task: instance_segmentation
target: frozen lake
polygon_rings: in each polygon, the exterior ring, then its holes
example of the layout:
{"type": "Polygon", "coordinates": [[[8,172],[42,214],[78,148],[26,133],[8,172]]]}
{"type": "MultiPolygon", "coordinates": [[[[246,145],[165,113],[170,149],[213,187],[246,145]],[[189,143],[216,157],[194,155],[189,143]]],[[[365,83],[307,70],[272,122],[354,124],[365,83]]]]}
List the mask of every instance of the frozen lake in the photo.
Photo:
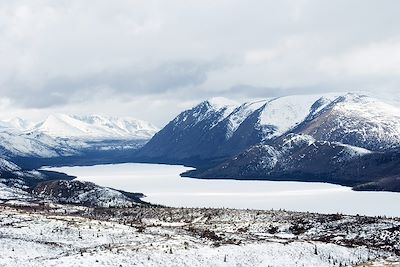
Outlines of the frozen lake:
{"type": "Polygon", "coordinates": [[[306,211],[324,213],[334,213],[338,212],[348,214],[373,215],[400,216],[400,193],[380,192],[356,192],[347,187],[320,183],[288,182],[256,181],[214,180],[204,180],[179,177],[179,174],[189,169],[182,166],[127,163],[129,164],[102,165],[79,167],[72,167],[50,168],[54,170],[77,176],[79,180],[90,181],[103,186],[110,187],[126,191],[144,193],[147,197],[143,199],[149,202],[177,207],[219,207],[253,209],[283,209],[297,211],[306,211]]]}

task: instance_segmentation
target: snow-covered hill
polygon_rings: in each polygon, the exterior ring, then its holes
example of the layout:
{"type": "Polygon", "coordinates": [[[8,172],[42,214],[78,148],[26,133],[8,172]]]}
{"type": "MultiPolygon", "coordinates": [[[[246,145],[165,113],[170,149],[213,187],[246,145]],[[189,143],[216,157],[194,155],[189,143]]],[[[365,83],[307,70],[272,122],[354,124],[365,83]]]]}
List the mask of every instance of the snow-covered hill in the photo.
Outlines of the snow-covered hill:
{"type": "Polygon", "coordinates": [[[68,203],[94,207],[130,207],[146,203],[140,200],[144,195],[140,193],[131,193],[98,186],[92,183],[72,180],[75,177],[52,171],[38,170],[25,170],[14,163],[5,159],[0,158],[0,203],[18,200],[27,201],[50,201],[62,203],[68,203]]]}
{"type": "Polygon", "coordinates": [[[73,181],[61,180],[50,181],[39,183],[33,190],[33,194],[38,197],[49,199],[56,202],[63,203],[75,204],[93,207],[130,207],[139,205],[141,203],[146,203],[139,200],[145,195],[138,193],[131,193],[120,191],[113,189],[99,186],[89,182],[79,181],[71,180],[73,181]]]}

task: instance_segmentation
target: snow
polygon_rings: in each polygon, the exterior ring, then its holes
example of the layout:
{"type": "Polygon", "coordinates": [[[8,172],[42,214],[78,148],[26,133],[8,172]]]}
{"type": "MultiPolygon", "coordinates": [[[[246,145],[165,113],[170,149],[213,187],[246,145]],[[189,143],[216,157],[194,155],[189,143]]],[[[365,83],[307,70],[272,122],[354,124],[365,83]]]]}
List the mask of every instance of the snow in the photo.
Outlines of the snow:
{"type": "Polygon", "coordinates": [[[340,144],[340,145],[345,147],[346,149],[346,153],[349,158],[359,157],[372,153],[371,151],[366,149],[349,145],[344,144],[340,144]]]}
{"type": "Polygon", "coordinates": [[[23,190],[12,187],[10,187],[0,182],[0,203],[3,202],[10,200],[19,199],[27,199],[31,198],[29,194],[24,191],[23,190]]]}
{"type": "Polygon", "coordinates": [[[4,121],[0,122],[0,124],[4,127],[12,129],[15,129],[20,131],[24,131],[34,127],[35,123],[22,119],[18,117],[13,117],[15,118],[8,119],[4,121]]]}
{"type": "Polygon", "coordinates": [[[385,140],[395,143],[400,144],[400,109],[394,106],[390,105],[371,97],[348,94],[345,96],[345,100],[336,104],[333,109],[338,115],[338,124],[349,129],[348,132],[356,132],[365,137],[366,141],[372,136],[376,141],[385,140]]]}
{"type": "Polygon", "coordinates": [[[239,105],[239,103],[233,100],[222,97],[213,97],[215,98],[211,98],[208,100],[207,101],[211,106],[217,110],[220,110],[229,107],[235,107],[239,105]]]}
{"type": "Polygon", "coordinates": [[[266,100],[259,100],[257,101],[251,102],[247,102],[243,104],[234,110],[227,118],[228,122],[228,126],[226,136],[228,140],[238,128],[245,119],[256,110],[262,107],[266,102],[266,100]]]}
{"type": "Polygon", "coordinates": [[[9,161],[2,158],[0,158],[0,172],[3,171],[17,171],[21,170],[20,167],[13,163],[9,161]]]}
{"type": "Polygon", "coordinates": [[[55,181],[46,183],[34,189],[35,196],[36,196],[62,203],[81,204],[99,207],[130,207],[138,205],[138,204],[120,192],[111,188],[101,187],[89,182],[82,182],[74,180],[72,181],[55,181]]]}
{"type": "MultiPolygon", "coordinates": [[[[72,253],[72,255],[58,256],[58,254],[62,254],[59,248],[52,251],[46,251],[46,246],[35,243],[23,242],[16,243],[5,239],[12,244],[1,248],[4,250],[10,250],[11,245],[15,247],[12,255],[16,255],[34,251],[37,258],[32,257],[32,255],[28,256],[30,266],[43,266],[43,264],[50,266],[89,266],[91,265],[100,266],[194,266],[277,266],[282,267],[303,266],[311,267],[336,266],[327,259],[330,257],[340,262],[359,262],[366,261],[368,257],[362,256],[366,249],[352,249],[331,245],[320,245],[320,249],[325,253],[324,258],[313,255],[314,246],[310,244],[297,242],[286,245],[275,243],[238,246],[229,245],[218,248],[203,247],[189,250],[179,249],[169,254],[169,252],[146,249],[142,249],[138,252],[122,248],[118,249],[118,252],[108,251],[103,251],[85,252],[82,257],[79,253],[72,253]],[[26,247],[31,247],[27,252],[26,247]]],[[[18,261],[15,256],[10,256],[11,260],[9,266],[17,266],[26,263],[27,259],[18,261]]]]}
{"type": "Polygon", "coordinates": [[[286,148],[292,148],[294,144],[295,145],[305,143],[309,146],[315,143],[316,141],[312,136],[304,134],[290,134],[284,138],[283,147],[286,148]]]}
{"type": "Polygon", "coordinates": [[[0,132],[0,146],[11,153],[15,155],[31,156],[42,157],[53,157],[61,155],[69,155],[77,153],[75,149],[84,147],[87,145],[81,142],[73,141],[67,142],[63,140],[57,140],[50,137],[42,134],[28,133],[15,132],[7,130],[7,131],[0,132]]]}
{"type": "Polygon", "coordinates": [[[306,121],[311,122],[315,119],[319,123],[326,124],[326,129],[320,126],[321,132],[308,134],[318,136],[318,140],[322,141],[341,142],[364,147],[373,150],[381,151],[387,148],[392,148],[400,145],[400,109],[369,96],[355,93],[328,93],[326,94],[302,95],[293,95],[248,102],[239,105],[234,101],[223,98],[217,98],[205,101],[193,108],[182,113],[174,119],[173,123],[182,125],[186,128],[192,127],[201,122],[205,123],[209,129],[219,125],[226,128],[225,138],[230,139],[246,119],[254,115],[258,116],[258,122],[255,126],[255,130],[260,133],[263,141],[287,134],[297,126],[306,121]],[[189,117],[193,117],[194,119],[187,122],[189,117]],[[359,145],[365,141],[365,146],[359,145]]]}
{"type": "MultiPolygon", "coordinates": [[[[102,214],[64,205],[60,205],[46,211],[31,212],[34,209],[16,209],[2,206],[0,216],[0,266],[162,266],[272,266],[276,267],[295,266],[348,266],[364,263],[374,258],[378,263],[388,256],[395,262],[399,258],[389,252],[363,246],[349,247],[337,244],[314,241],[313,238],[320,238],[321,231],[325,231],[326,237],[331,235],[323,226],[334,227],[335,223],[313,214],[298,214],[269,211],[265,212],[232,210],[146,209],[126,209],[102,214]],[[303,235],[296,236],[287,229],[298,219],[310,220],[311,229],[303,235]],[[206,230],[224,238],[216,240],[198,235],[206,230]],[[278,234],[267,234],[272,222],[277,228],[278,234]],[[139,220],[132,220],[135,216],[139,216],[139,220]]],[[[375,238],[379,242],[384,238],[374,237],[374,233],[381,231],[386,227],[397,224],[394,220],[381,220],[381,224],[375,225],[368,223],[369,229],[357,230],[357,227],[339,229],[335,236],[346,229],[352,234],[369,234],[364,239],[375,238]]],[[[359,225],[361,218],[353,218],[343,217],[341,224],[359,225]]]]}
{"type": "MultiPolygon", "coordinates": [[[[195,119],[190,126],[194,126],[202,122],[207,122],[209,129],[214,127],[232,113],[235,108],[239,105],[234,101],[224,98],[220,97],[216,97],[202,102],[198,105],[193,108],[182,113],[174,119],[175,124],[183,123],[185,124],[189,114],[195,119]]],[[[190,127],[187,124],[186,127],[190,127]]]]}
{"type": "MultiPolygon", "coordinates": [[[[303,121],[310,114],[312,105],[321,98],[321,95],[292,95],[290,96],[280,97],[267,102],[260,116],[260,126],[271,126],[276,129],[273,136],[278,136],[286,132],[303,121]]],[[[326,95],[327,98],[330,95],[326,95]]]]}
{"type": "Polygon", "coordinates": [[[158,130],[155,126],[143,121],[130,118],[123,118],[94,116],[70,116],[62,114],[51,115],[44,121],[37,124],[31,123],[18,118],[0,122],[0,146],[3,156],[10,155],[41,157],[51,158],[52,157],[76,155],[80,153],[83,149],[87,149],[96,146],[97,149],[106,150],[115,149],[129,149],[136,148],[138,144],[124,144],[125,148],[115,142],[112,144],[98,143],[102,141],[138,141],[150,139],[158,130]]]}

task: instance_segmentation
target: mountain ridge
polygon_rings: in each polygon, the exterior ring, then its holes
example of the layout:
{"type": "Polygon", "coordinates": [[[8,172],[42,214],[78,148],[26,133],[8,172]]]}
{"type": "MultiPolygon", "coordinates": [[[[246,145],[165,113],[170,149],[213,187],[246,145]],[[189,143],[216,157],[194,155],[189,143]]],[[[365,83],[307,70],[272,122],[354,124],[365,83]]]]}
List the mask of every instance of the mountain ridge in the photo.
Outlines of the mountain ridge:
{"type": "Polygon", "coordinates": [[[197,168],[182,175],[199,178],[294,180],[329,182],[350,186],[360,189],[368,187],[372,190],[387,190],[400,191],[400,186],[397,182],[400,172],[395,166],[400,163],[395,156],[400,150],[400,109],[375,98],[362,94],[347,93],[337,94],[288,96],[237,105],[230,113],[221,111],[225,109],[220,106],[218,110],[209,107],[205,101],[194,107],[181,113],[151,139],[145,146],[138,150],[136,158],[145,162],[183,164],[197,168]],[[299,140],[298,146],[287,147],[288,139],[299,140]]]}

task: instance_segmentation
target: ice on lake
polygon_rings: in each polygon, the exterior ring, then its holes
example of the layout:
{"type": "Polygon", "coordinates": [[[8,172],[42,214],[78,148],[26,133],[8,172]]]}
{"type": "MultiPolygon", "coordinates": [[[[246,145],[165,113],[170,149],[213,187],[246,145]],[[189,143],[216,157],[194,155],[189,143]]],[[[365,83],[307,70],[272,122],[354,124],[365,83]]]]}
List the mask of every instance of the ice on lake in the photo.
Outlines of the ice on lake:
{"type": "Polygon", "coordinates": [[[356,192],[347,187],[322,183],[290,182],[258,181],[216,180],[205,180],[180,177],[179,174],[189,169],[183,166],[169,165],[128,163],[124,164],[50,168],[54,170],[77,176],[79,180],[91,181],[99,185],[131,192],[140,192],[146,195],[145,201],[176,207],[218,207],[249,209],[283,209],[295,211],[306,211],[324,213],[338,213],[368,215],[400,216],[400,193],[382,192],[356,192]]]}

